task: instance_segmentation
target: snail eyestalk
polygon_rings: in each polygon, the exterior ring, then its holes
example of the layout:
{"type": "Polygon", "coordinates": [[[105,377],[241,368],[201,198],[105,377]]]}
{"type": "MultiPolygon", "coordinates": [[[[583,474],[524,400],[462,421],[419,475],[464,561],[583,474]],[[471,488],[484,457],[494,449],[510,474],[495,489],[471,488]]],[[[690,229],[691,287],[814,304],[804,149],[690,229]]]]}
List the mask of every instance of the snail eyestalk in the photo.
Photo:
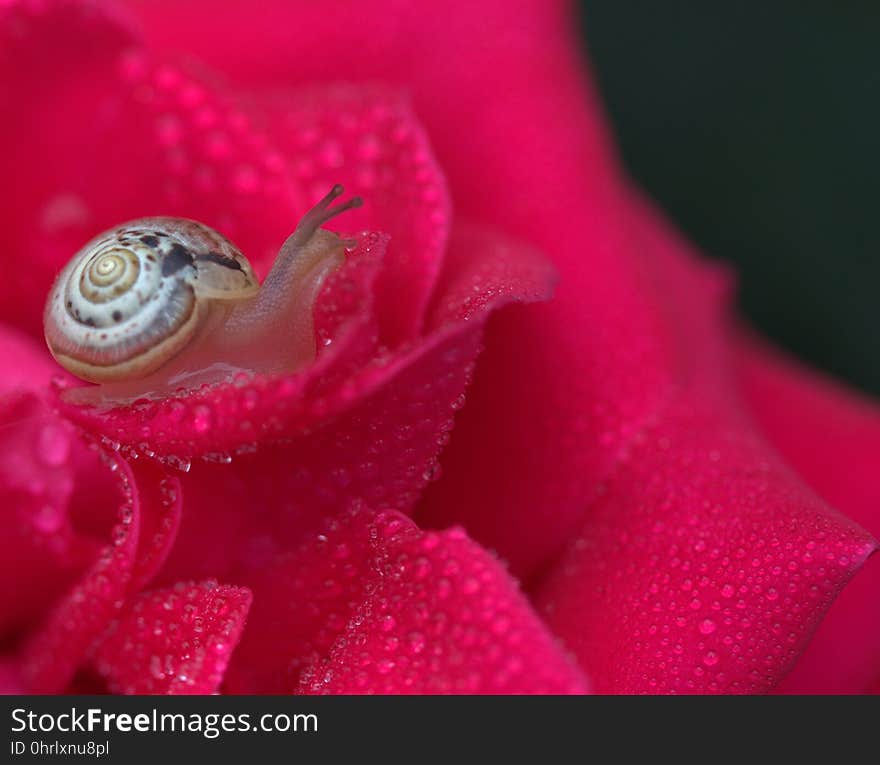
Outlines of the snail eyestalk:
{"type": "Polygon", "coordinates": [[[353,197],[346,202],[331,207],[332,203],[344,193],[344,187],[340,184],[336,184],[321,200],[302,217],[294,231],[285,243],[285,248],[289,245],[293,247],[303,246],[324,224],[348,210],[358,208],[363,205],[363,199],[358,196],[353,197]]]}

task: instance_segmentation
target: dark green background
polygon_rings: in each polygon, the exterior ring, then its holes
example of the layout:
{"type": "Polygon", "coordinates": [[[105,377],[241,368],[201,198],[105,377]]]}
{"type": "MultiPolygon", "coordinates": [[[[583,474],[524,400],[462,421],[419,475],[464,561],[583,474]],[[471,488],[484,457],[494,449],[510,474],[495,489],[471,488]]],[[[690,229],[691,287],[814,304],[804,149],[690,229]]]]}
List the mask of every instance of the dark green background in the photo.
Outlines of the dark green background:
{"type": "Polygon", "coordinates": [[[744,312],[767,334],[802,357],[870,391],[880,394],[880,300],[880,241],[878,180],[880,176],[880,2],[739,1],[633,2],[626,0],[581,0],[586,43],[629,170],[705,252],[736,263],[740,274],[740,299],[744,312]]]}

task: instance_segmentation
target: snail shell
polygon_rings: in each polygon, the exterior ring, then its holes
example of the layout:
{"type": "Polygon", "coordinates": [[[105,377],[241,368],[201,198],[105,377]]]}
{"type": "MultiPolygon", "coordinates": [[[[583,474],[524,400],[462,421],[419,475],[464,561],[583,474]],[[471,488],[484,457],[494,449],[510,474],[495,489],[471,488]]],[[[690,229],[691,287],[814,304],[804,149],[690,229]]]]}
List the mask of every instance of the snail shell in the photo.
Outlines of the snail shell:
{"type": "Polygon", "coordinates": [[[58,277],[48,299],[44,318],[45,334],[50,351],[60,364],[81,378],[95,382],[142,377],[157,369],[190,341],[212,312],[224,304],[254,296],[260,285],[248,261],[230,241],[205,225],[187,219],[156,217],[137,220],[94,238],[76,255],[58,277]]]}

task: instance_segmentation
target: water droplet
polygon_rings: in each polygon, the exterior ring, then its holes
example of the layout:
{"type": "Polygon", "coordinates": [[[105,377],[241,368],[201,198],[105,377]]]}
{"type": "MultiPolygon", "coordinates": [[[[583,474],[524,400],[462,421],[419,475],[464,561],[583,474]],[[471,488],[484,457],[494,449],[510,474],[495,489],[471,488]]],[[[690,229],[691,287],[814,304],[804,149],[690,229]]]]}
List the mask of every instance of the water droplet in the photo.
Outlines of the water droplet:
{"type": "Polygon", "coordinates": [[[175,422],[179,422],[183,417],[186,412],[186,406],[181,402],[173,399],[168,406],[168,418],[175,422]]]}
{"type": "Polygon", "coordinates": [[[157,87],[163,90],[173,90],[180,84],[181,78],[181,74],[176,70],[168,66],[162,66],[156,71],[154,79],[157,87]]]}
{"type": "Polygon", "coordinates": [[[172,114],[157,117],[155,128],[157,137],[160,145],[168,147],[173,146],[179,143],[183,135],[183,128],[178,118],[172,114]]]}
{"type": "Polygon", "coordinates": [[[707,635],[713,633],[716,629],[716,624],[713,620],[709,619],[705,619],[699,623],[699,630],[702,634],[707,635]]]}
{"type": "Polygon", "coordinates": [[[54,424],[47,424],[39,431],[37,447],[38,455],[44,464],[51,467],[58,467],[67,461],[70,451],[70,443],[67,433],[61,428],[54,424]]]}
{"type": "Polygon", "coordinates": [[[425,579],[431,574],[432,568],[431,564],[428,558],[424,557],[419,557],[414,562],[414,575],[416,579],[425,579]]]}
{"type": "Polygon", "coordinates": [[[259,188],[259,176],[254,168],[248,165],[243,165],[235,169],[233,176],[233,188],[237,191],[244,194],[254,194],[259,188]]]}
{"type": "Polygon", "coordinates": [[[426,643],[424,635],[420,632],[414,631],[407,635],[407,642],[410,652],[416,654],[420,653],[424,650],[426,643]]]}
{"type": "Polygon", "coordinates": [[[191,468],[191,460],[187,458],[174,455],[168,455],[163,458],[163,462],[174,469],[184,472],[188,472],[191,468]]]}
{"type": "Polygon", "coordinates": [[[220,464],[230,464],[232,461],[232,457],[230,454],[223,452],[209,452],[202,455],[202,460],[209,463],[220,464]]]}
{"type": "Polygon", "coordinates": [[[57,507],[50,505],[43,505],[34,515],[32,520],[34,528],[43,533],[52,533],[57,531],[63,523],[64,519],[64,513],[57,507]]]}
{"type": "Polygon", "coordinates": [[[252,412],[256,407],[260,399],[260,395],[257,390],[250,388],[245,390],[242,404],[245,409],[252,412]]]}
{"type": "Polygon", "coordinates": [[[358,153],[361,158],[368,161],[372,161],[378,158],[381,153],[381,144],[377,136],[373,134],[367,134],[362,137],[358,149],[358,153]]]}
{"type": "Polygon", "coordinates": [[[422,475],[423,479],[429,482],[438,480],[443,472],[439,462],[432,462],[425,470],[422,475]]]}
{"type": "Polygon", "coordinates": [[[331,169],[339,168],[344,162],[344,155],[338,143],[329,139],[321,148],[318,154],[320,160],[326,168],[331,169]]]}
{"type": "Polygon", "coordinates": [[[212,426],[212,413],[210,408],[206,405],[200,404],[195,407],[193,411],[193,426],[195,431],[199,433],[204,433],[212,426]]]}
{"type": "Polygon", "coordinates": [[[163,671],[162,664],[160,657],[156,655],[150,656],[150,673],[156,680],[163,680],[165,677],[165,672],[163,671]]]}
{"type": "Polygon", "coordinates": [[[396,665],[394,661],[390,659],[380,659],[376,664],[377,671],[381,674],[387,674],[393,670],[396,665]]]}
{"type": "Polygon", "coordinates": [[[464,580],[462,587],[462,591],[466,594],[471,595],[475,593],[479,590],[480,586],[479,581],[474,577],[469,577],[464,580]]]}

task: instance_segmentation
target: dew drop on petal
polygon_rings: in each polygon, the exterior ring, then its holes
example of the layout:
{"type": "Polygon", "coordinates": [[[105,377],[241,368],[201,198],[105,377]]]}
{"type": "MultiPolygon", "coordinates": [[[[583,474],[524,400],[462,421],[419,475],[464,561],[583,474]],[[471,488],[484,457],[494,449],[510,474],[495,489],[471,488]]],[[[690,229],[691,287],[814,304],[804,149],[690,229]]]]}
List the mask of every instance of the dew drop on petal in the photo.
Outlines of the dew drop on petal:
{"type": "Polygon", "coordinates": [[[212,413],[210,408],[205,405],[197,405],[193,411],[193,426],[195,431],[199,433],[203,433],[210,429],[212,422],[212,413]]]}
{"type": "Polygon", "coordinates": [[[38,456],[45,465],[52,467],[58,467],[67,461],[70,451],[70,441],[67,433],[61,428],[54,424],[48,424],[39,430],[37,449],[38,456]]]}

